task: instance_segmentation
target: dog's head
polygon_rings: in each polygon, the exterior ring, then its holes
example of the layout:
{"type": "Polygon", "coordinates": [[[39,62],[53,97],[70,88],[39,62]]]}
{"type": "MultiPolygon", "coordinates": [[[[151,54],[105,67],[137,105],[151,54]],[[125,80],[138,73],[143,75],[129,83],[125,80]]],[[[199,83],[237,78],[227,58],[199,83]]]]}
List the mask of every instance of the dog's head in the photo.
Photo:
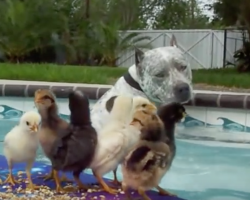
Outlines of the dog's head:
{"type": "Polygon", "coordinates": [[[191,69],[186,60],[182,51],[177,47],[177,43],[175,37],[173,36],[170,43],[170,46],[166,47],[157,48],[144,52],[136,48],[135,57],[135,63],[138,82],[144,92],[152,101],[160,103],[167,103],[175,101],[177,102],[184,103],[188,101],[192,98],[192,74],[191,69]]]}

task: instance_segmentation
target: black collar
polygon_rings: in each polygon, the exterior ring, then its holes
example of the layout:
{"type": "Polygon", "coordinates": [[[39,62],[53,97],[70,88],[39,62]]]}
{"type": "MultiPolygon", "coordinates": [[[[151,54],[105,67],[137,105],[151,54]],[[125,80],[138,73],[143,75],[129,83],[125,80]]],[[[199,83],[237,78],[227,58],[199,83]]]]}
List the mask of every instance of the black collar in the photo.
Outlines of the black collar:
{"type": "Polygon", "coordinates": [[[140,86],[132,77],[128,71],[125,75],[124,73],[124,76],[123,76],[126,82],[132,87],[138,90],[143,92],[142,88],[140,86]]]}

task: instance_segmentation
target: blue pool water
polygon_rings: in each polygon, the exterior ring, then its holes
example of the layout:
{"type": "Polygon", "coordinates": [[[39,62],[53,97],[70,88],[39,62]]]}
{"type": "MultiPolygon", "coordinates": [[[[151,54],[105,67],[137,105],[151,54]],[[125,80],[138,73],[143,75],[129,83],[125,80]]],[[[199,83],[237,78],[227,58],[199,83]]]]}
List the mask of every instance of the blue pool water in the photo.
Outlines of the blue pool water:
{"type": "MultiPolygon", "coordinates": [[[[166,174],[161,183],[161,186],[177,194],[181,197],[188,200],[250,200],[250,147],[246,144],[224,143],[220,142],[198,141],[179,139],[177,142],[177,154],[170,171],[166,174]]],[[[31,98],[0,98],[0,141],[2,142],[5,134],[15,125],[16,125],[20,117],[21,111],[26,111],[35,109],[31,98]]],[[[67,105],[67,100],[63,99],[58,99],[59,109],[63,118],[67,119],[69,111],[67,105]]],[[[40,149],[36,160],[48,163],[48,160],[43,155],[40,149]]],[[[188,128],[187,131],[197,131],[197,128],[188,128]]],[[[3,154],[2,149],[2,143],[0,143],[0,154],[3,154]]],[[[112,173],[106,175],[107,178],[112,178],[112,173]]],[[[121,174],[119,170],[119,176],[121,179],[121,174]]],[[[88,169],[86,173],[91,173],[88,169]]]]}

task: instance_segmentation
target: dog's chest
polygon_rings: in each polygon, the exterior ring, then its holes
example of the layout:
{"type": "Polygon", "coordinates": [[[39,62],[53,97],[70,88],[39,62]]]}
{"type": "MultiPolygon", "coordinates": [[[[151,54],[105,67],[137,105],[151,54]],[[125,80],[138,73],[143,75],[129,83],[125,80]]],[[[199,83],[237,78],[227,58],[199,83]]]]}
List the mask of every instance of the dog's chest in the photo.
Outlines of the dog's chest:
{"type": "Polygon", "coordinates": [[[113,96],[119,95],[123,94],[122,95],[141,96],[147,98],[143,92],[135,89],[135,88],[132,87],[125,81],[123,77],[121,77],[112,88],[103,95],[96,103],[92,108],[91,111],[91,118],[93,127],[95,128],[98,133],[104,125],[108,121],[109,117],[109,113],[106,109],[106,103],[109,98],[113,96]]]}

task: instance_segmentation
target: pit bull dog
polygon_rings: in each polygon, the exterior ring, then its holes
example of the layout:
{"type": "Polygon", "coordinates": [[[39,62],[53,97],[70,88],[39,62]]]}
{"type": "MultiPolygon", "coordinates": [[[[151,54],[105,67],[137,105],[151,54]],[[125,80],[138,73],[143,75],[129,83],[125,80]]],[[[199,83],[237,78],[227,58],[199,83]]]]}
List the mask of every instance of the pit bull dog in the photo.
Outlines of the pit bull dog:
{"type": "Polygon", "coordinates": [[[97,132],[101,129],[108,119],[109,113],[107,107],[112,106],[112,102],[117,95],[124,94],[135,96],[141,96],[149,99],[157,104],[164,104],[176,101],[177,102],[184,103],[188,101],[192,98],[192,71],[186,60],[182,51],[178,47],[174,34],[170,42],[170,46],[155,48],[144,53],[141,49],[135,49],[135,64],[130,67],[125,75],[119,78],[112,88],[105,93],[92,108],[91,113],[91,119],[94,127],[96,128],[97,132]]]}

